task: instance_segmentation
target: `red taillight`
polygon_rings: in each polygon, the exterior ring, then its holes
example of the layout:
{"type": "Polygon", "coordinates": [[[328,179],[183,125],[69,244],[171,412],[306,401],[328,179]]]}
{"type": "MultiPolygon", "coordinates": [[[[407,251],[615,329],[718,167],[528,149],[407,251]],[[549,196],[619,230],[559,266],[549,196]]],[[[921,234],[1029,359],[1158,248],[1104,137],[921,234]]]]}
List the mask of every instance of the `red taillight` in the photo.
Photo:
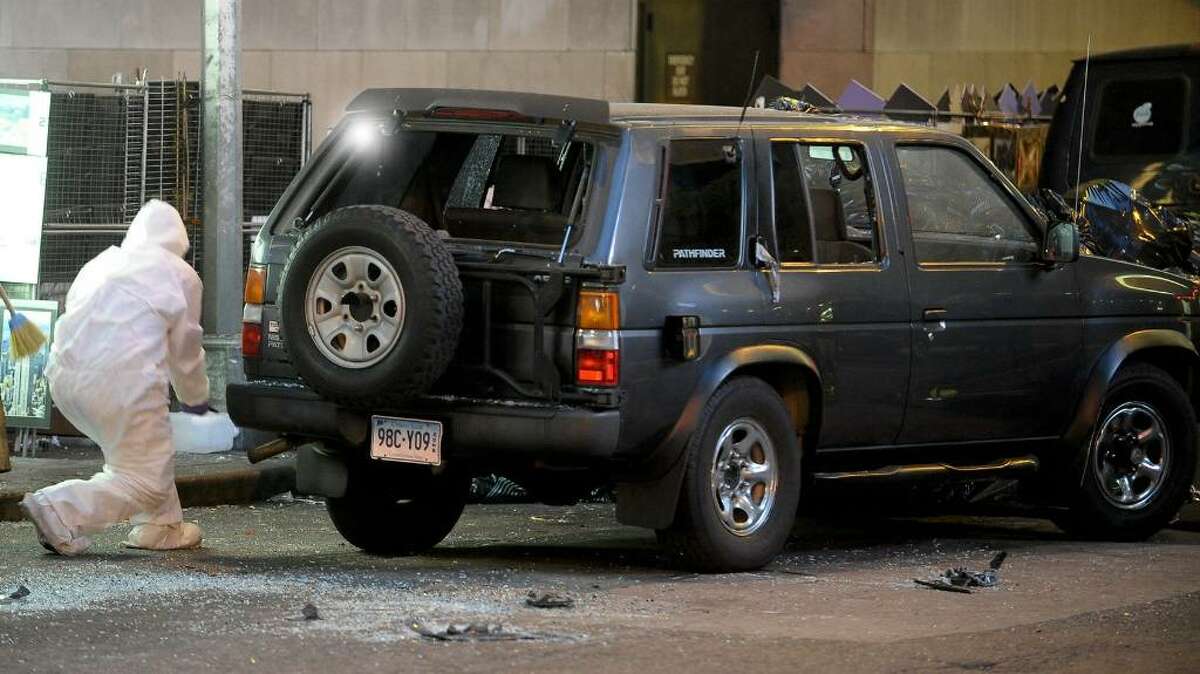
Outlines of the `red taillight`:
{"type": "Polygon", "coordinates": [[[242,332],[242,354],[246,357],[261,357],[262,335],[262,325],[255,323],[243,323],[242,332]]]}
{"type": "Polygon", "coordinates": [[[578,384],[582,386],[616,386],[619,379],[619,350],[580,349],[576,351],[576,379],[578,384]]]}

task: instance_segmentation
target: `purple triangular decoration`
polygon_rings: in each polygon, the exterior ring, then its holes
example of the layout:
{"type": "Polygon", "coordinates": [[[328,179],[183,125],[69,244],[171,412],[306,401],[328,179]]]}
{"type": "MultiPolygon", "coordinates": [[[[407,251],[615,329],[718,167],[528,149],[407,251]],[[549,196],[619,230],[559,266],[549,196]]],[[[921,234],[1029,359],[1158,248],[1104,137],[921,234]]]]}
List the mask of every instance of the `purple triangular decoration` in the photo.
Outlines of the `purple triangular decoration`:
{"type": "Polygon", "coordinates": [[[837,101],[838,107],[849,112],[871,112],[883,110],[885,100],[856,80],[852,79],[837,101]]]}
{"type": "Polygon", "coordinates": [[[1021,105],[1020,98],[1015,89],[1011,84],[1007,84],[998,95],[996,102],[999,111],[1006,115],[1011,115],[1015,116],[1021,114],[1021,105]]]}

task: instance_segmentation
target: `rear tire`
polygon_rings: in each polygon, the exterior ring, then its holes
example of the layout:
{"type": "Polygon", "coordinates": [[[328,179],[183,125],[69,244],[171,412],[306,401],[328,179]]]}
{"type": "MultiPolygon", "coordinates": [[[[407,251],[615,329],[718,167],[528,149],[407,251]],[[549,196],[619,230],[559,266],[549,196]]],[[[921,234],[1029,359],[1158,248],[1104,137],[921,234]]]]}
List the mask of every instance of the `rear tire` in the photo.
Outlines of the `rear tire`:
{"type": "Polygon", "coordinates": [[[387,556],[411,555],[423,552],[437,545],[449,534],[462,514],[470,486],[469,476],[451,472],[433,476],[426,467],[392,464],[373,463],[352,467],[346,492],[343,497],[327,499],[327,510],[336,529],[350,543],[368,553],[387,556]]]}
{"type": "Polygon", "coordinates": [[[659,537],[687,567],[707,572],[755,570],[770,562],[784,547],[795,521],[801,486],[801,449],[789,413],[775,390],[758,378],[736,378],[722,385],[708,402],[687,450],[687,464],[675,523],[668,529],[658,531],[659,537]]]}
{"type": "Polygon", "coordinates": [[[1177,381],[1159,368],[1144,364],[1132,364],[1121,369],[1111,384],[1087,445],[1081,474],[1078,466],[1067,474],[1072,483],[1066,486],[1075,493],[1066,512],[1055,517],[1056,524],[1072,535],[1090,538],[1129,541],[1145,539],[1169,524],[1185,503],[1196,467],[1196,416],[1189,397],[1177,381]]]}

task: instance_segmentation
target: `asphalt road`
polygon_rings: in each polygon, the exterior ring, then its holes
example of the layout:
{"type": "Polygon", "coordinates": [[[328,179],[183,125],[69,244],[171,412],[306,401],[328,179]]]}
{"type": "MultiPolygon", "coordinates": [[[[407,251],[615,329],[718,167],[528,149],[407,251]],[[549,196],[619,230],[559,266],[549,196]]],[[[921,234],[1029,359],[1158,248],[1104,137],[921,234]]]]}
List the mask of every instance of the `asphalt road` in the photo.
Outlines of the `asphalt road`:
{"type": "Polygon", "coordinates": [[[803,523],[785,555],[759,574],[699,576],[673,570],[655,547],[652,534],[614,524],[610,507],[472,506],[448,541],[427,556],[385,560],[361,554],[340,540],[317,503],[296,501],[187,511],[209,532],[204,550],[159,554],[117,548],[123,530],[100,536],[91,555],[70,560],[42,553],[28,524],[0,524],[0,591],[27,585],[29,596],[0,606],[0,671],[355,671],[713,671],[1200,671],[1200,525],[1168,530],[1146,544],[1071,542],[1042,520],[1008,518],[877,519],[852,523],[803,523]],[[997,550],[1009,551],[998,587],[964,595],[919,588],[911,582],[952,566],[983,568],[997,550]],[[503,640],[440,641],[417,633],[472,623],[503,627],[482,629],[503,640]],[[524,606],[529,590],[570,596],[574,608],[541,609],[524,606]],[[303,605],[314,603],[321,619],[303,620],[303,605]]]}

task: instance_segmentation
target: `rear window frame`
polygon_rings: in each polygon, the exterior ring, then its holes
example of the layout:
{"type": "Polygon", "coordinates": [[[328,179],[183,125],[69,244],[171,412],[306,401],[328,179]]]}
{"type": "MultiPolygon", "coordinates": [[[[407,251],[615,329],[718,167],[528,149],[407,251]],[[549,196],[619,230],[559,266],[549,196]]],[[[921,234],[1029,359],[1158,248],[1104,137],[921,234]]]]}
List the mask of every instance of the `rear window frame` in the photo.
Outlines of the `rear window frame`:
{"type": "MultiPolygon", "coordinates": [[[[324,184],[312,183],[316,174],[327,172],[326,181],[333,178],[340,166],[330,170],[325,164],[331,161],[339,161],[345,152],[346,130],[352,125],[361,121],[386,121],[395,117],[374,113],[358,112],[347,114],[331,131],[285,192],[268,218],[266,226],[272,236],[286,235],[297,230],[294,220],[305,217],[324,188],[324,184]]],[[[594,152],[590,181],[583,209],[573,229],[567,248],[568,255],[577,254],[586,257],[599,238],[611,185],[612,172],[620,142],[620,134],[617,129],[580,123],[572,140],[591,144],[594,152]]],[[[560,120],[525,122],[430,119],[415,113],[400,119],[399,128],[405,131],[554,138],[560,120]]],[[[455,249],[494,251],[508,249],[557,252],[562,241],[553,244],[531,243],[509,240],[450,237],[445,242],[455,249]]]]}

